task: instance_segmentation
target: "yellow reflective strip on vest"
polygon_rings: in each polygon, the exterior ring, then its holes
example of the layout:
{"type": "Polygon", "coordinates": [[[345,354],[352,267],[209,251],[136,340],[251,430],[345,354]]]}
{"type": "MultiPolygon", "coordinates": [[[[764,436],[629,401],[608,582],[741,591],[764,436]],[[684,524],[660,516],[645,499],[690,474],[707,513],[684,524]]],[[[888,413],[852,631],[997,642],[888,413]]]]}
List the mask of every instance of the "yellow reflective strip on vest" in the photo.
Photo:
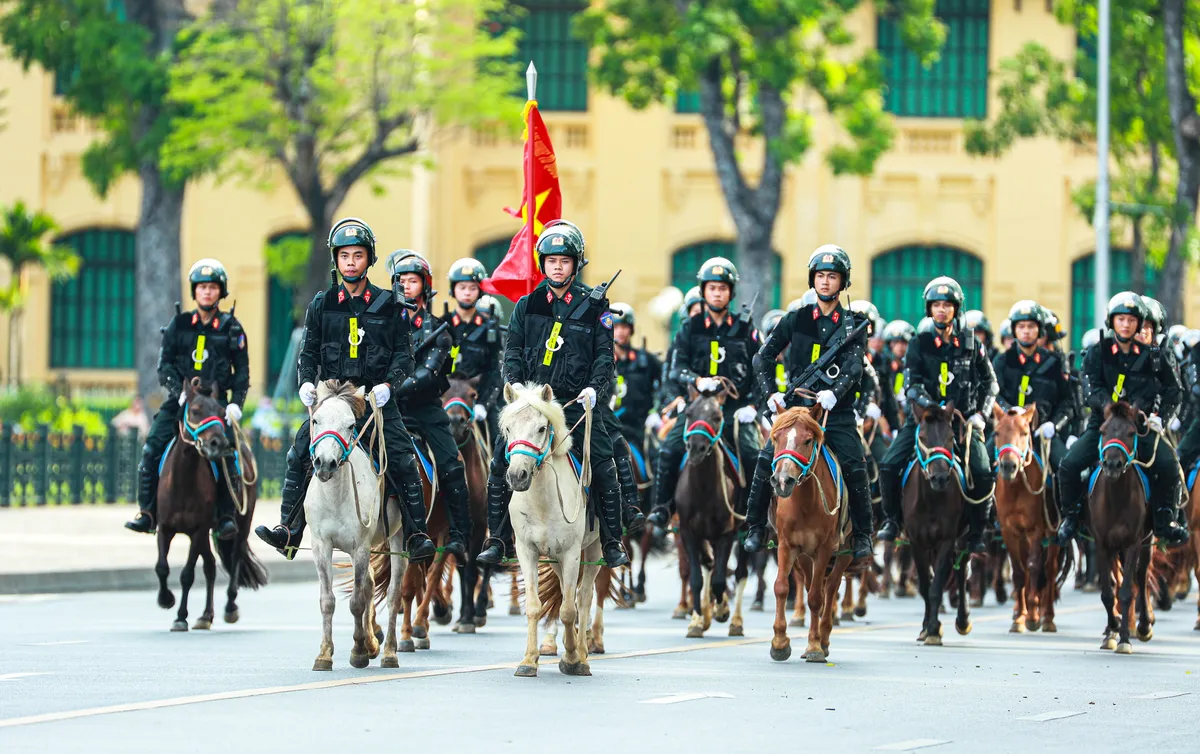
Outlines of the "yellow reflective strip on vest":
{"type": "Polygon", "coordinates": [[[625,383],[625,377],[621,375],[618,375],[616,380],[617,388],[615,395],[615,407],[620,407],[623,402],[622,396],[623,392],[621,389],[625,383]]]}
{"type": "Polygon", "coordinates": [[[939,393],[943,398],[947,395],[948,371],[948,362],[942,362],[940,366],[939,393]]]}
{"type": "Polygon", "coordinates": [[[710,357],[709,374],[713,376],[718,375],[719,357],[719,341],[714,340],[710,342],[710,357]]]}
{"type": "Polygon", "coordinates": [[[551,365],[556,348],[552,351],[551,348],[556,346],[563,323],[556,321],[553,326],[550,334],[545,344],[546,348],[542,362],[543,366],[547,366],[551,365]]]}
{"type": "Polygon", "coordinates": [[[1121,372],[1118,376],[1116,385],[1112,394],[1112,401],[1117,403],[1120,399],[1123,392],[1123,384],[1125,380],[1125,374],[1121,372]]]}
{"type": "Polygon", "coordinates": [[[358,347],[360,340],[358,332],[358,321],[357,317],[351,317],[349,321],[349,336],[350,350],[349,357],[352,359],[358,359],[358,347]]]}
{"type": "Polygon", "coordinates": [[[460,347],[457,345],[453,345],[450,351],[450,354],[452,361],[451,373],[456,372],[460,361],[460,347]]]}
{"type": "Polygon", "coordinates": [[[819,359],[821,351],[821,344],[813,344],[810,359],[810,364],[815,362],[819,359]]]}
{"type": "Polygon", "coordinates": [[[202,370],[204,359],[204,354],[206,342],[206,335],[200,334],[197,339],[195,350],[193,354],[194,362],[194,370],[198,372],[202,370]]]}
{"type": "Polygon", "coordinates": [[[787,388],[787,374],[785,365],[782,363],[776,363],[776,373],[775,378],[777,390],[779,392],[785,392],[787,388]]]}
{"type": "Polygon", "coordinates": [[[1030,377],[1028,375],[1024,375],[1021,379],[1019,396],[1018,397],[1017,405],[1022,408],[1025,406],[1026,396],[1030,381],[1030,377]]]}
{"type": "Polygon", "coordinates": [[[895,375],[894,384],[894,395],[899,396],[903,393],[904,383],[904,377],[902,372],[900,372],[895,375]]]}

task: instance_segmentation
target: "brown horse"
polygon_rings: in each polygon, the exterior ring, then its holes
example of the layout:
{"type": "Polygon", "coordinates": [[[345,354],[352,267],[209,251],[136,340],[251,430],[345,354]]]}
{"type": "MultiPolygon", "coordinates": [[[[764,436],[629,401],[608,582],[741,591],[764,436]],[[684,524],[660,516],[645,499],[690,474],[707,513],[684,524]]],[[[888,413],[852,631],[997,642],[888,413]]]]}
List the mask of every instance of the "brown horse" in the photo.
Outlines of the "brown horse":
{"type": "MultiPolygon", "coordinates": [[[[792,408],[778,415],[771,433],[775,451],[771,481],[775,504],[773,524],[778,536],[778,569],[774,588],[776,607],[770,655],[773,660],[784,661],[792,654],[787,633],[786,605],[792,571],[800,572],[807,587],[807,604],[812,617],[804,659],[808,662],[825,662],[829,653],[830,634],[837,605],[837,590],[841,578],[852,558],[838,549],[848,532],[847,501],[843,482],[835,482],[833,471],[822,457],[823,428],[820,422],[823,412],[818,408],[792,408]],[[832,562],[832,570],[827,575],[826,568],[832,562]]],[[[797,607],[803,601],[797,593],[797,607]]]]}
{"type": "MultiPolygon", "coordinates": [[[[171,542],[176,534],[184,534],[190,538],[189,554],[180,576],[182,591],[179,609],[171,631],[188,631],[188,594],[194,582],[197,559],[202,559],[206,588],[206,607],[192,628],[200,630],[210,629],[214,617],[215,561],[209,544],[218,490],[215,470],[231,452],[222,406],[214,397],[214,386],[194,378],[184,386],[186,402],[176,437],[164,454],[157,493],[159,518],[157,528],[158,560],[155,570],[159,580],[158,605],[164,609],[173,607],[176,599],[166,584],[169,571],[168,558],[171,542]]],[[[248,547],[248,536],[256,499],[256,485],[247,485],[244,494],[245,507],[235,515],[239,531],[235,539],[217,541],[218,556],[229,577],[224,619],[229,624],[240,619],[236,601],[239,586],[255,589],[267,584],[267,572],[248,547]]],[[[250,463],[248,448],[243,448],[242,463],[250,463]]],[[[236,464],[225,462],[229,472],[235,473],[236,464]]]]}
{"type": "MultiPolygon", "coordinates": [[[[944,590],[949,579],[963,526],[965,500],[962,491],[962,465],[953,455],[955,440],[955,420],[962,418],[949,401],[946,406],[912,407],[917,421],[916,461],[903,487],[903,520],[911,545],[917,571],[919,590],[925,602],[924,618],[918,640],[929,646],[942,646],[942,629],[939,616],[944,590]]],[[[955,570],[958,595],[956,629],[963,636],[971,631],[966,594],[964,569],[955,570]]]]}
{"type": "MultiPolygon", "coordinates": [[[[1149,641],[1153,634],[1149,601],[1147,571],[1150,563],[1151,533],[1151,511],[1143,484],[1143,473],[1137,461],[1139,428],[1145,421],[1145,415],[1124,400],[1105,406],[1105,422],[1101,425],[1100,468],[1093,476],[1095,481],[1089,493],[1089,507],[1091,526],[1096,545],[1097,571],[1100,575],[1101,597],[1107,613],[1106,627],[1101,649],[1115,649],[1118,654],[1131,654],[1130,630],[1135,587],[1137,592],[1137,635],[1140,641],[1149,641]],[[1114,568],[1120,565],[1119,614],[1114,604],[1114,568]]],[[[1157,433],[1152,441],[1159,442],[1157,433]]]]}
{"type": "MultiPolygon", "coordinates": [[[[1187,562],[1191,570],[1194,570],[1200,588],[1200,505],[1197,501],[1198,485],[1194,481],[1192,486],[1189,490],[1189,498],[1186,504],[1188,512],[1189,529],[1193,533],[1189,542],[1187,562]]],[[[1182,577],[1185,586],[1182,591],[1186,597],[1190,575],[1186,567],[1182,577]]],[[[1199,614],[1193,630],[1200,631],[1200,616],[1199,614]]],[[[1198,598],[1197,609],[1200,615],[1200,598],[1198,598]]],[[[1199,473],[1196,479],[1200,479],[1199,473]]]]}
{"type": "Polygon", "coordinates": [[[488,599],[487,588],[491,575],[490,567],[479,568],[474,560],[482,548],[487,526],[487,512],[486,485],[488,474],[486,460],[486,449],[474,418],[474,410],[478,396],[478,377],[467,380],[451,377],[449,389],[443,394],[443,403],[450,420],[452,433],[464,464],[472,526],[472,536],[468,546],[465,564],[458,568],[461,584],[461,605],[459,619],[453,630],[458,633],[474,633],[476,628],[484,626],[487,620],[488,599]]]}

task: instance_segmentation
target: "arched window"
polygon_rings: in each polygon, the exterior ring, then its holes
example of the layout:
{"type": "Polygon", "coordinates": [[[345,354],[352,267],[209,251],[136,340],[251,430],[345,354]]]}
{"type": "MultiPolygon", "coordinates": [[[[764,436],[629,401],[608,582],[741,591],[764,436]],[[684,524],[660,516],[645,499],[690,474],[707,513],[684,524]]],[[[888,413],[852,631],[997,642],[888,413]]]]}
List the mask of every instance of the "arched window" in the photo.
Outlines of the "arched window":
{"type": "MultiPolygon", "coordinates": [[[[1095,302],[1095,258],[1093,253],[1072,262],[1072,294],[1071,315],[1069,336],[1074,350],[1079,349],[1084,331],[1096,327],[1094,314],[1095,302]]],[[[1132,255],[1128,251],[1113,249],[1110,256],[1110,295],[1130,288],[1132,255]]],[[[1147,265],[1145,272],[1146,290],[1147,295],[1153,295],[1156,283],[1157,270],[1147,265]]]]}
{"type": "MultiPolygon", "coordinates": [[[[725,257],[732,261],[735,265],[739,264],[736,246],[732,241],[711,240],[683,247],[674,252],[671,259],[671,284],[684,292],[696,285],[696,276],[702,263],[711,257],[720,256],[725,257]]],[[[772,284],[767,305],[772,308],[779,308],[782,295],[781,287],[782,275],[782,259],[778,253],[772,253],[772,284]]]]}
{"type": "Polygon", "coordinates": [[[50,366],[54,368],[133,369],[135,361],[135,234],[126,229],[87,229],[59,238],[57,243],[71,247],[82,261],[77,277],[54,283],[51,292],[50,333],[50,366]]]}
{"type": "Polygon", "coordinates": [[[958,281],[965,293],[965,309],[983,309],[983,265],[981,260],[965,251],[944,245],[911,245],[897,248],[878,255],[871,261],[871,300],[886,320],[901,319],[909,322],[915,326],[924,315],[923,291],[926,284],[935,277],[946,275],[958,281]]]}
{"type": "MultiPolygon", "coordinates": [[[[295,308],[294,297],[294,286],[277,274],[268,271],[266,304],[267,308],[267,386],[274,386],[285,368],[295,369],[295,364],[285,364],[294,329],[300,324],[301,319],[295,308]]],[[[302,231],[290,231],[272,236],[268,242],[278,253],[292,255],[304,260],[308,259],[311,252],[311,241],[309,235],[302,231]]],[[[301,270],[307,267],[306,261],[301,264],[301,270]]]]}

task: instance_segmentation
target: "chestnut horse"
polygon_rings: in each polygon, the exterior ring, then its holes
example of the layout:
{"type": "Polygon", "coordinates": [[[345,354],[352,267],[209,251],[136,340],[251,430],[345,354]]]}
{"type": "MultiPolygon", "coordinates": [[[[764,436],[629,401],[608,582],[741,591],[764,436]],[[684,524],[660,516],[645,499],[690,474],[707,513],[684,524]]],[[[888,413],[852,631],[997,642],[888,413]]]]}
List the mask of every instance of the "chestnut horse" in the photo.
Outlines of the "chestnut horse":
{"type": "Polygon", "coordinates": [[[475,633],[475,628],[486,625],[488,604],[488,586],[491,575],[491,567],[479,568],[474,560],[481,550],[487,527],[486,496],[487,469],[486,450],[474,415],[479,377],[466,380],[451,376],[449,389],[443,394],[443,403],[450,420],[452,433],[464,465],[473,535],[468,543],[465,563],[458,568],[461,582],[461,604],[460,617],[453,630],[458,633],[475,633]]]}
{"type": "MultiPolygon", "coordinates": [[[[819,407],[788,409],[777,416],[771,434],[775,450],[771,479],[775,502],[773,524],[778,536],[778,569],[774,587],[776,607],[770,655],[773,660],[785,662],[791,655],[790,641],[787,635],[786,605],[792,571],[800,572],[808,589],[807,602],[813,617],[804,658],[808,662],[825,662],[829,654],[829,640],[837,604],[837,587],[852,557],[839,549],[848,531],[847,500],[844,482],[835,480],[832,457],[822,446],[824,429],[818,419],[824,415],[819,407]],[[832,570],[827,575],[826,568],[832,562],[832,570]]],[[[798,593],[797,606],[802,602],[798,593]]]]}

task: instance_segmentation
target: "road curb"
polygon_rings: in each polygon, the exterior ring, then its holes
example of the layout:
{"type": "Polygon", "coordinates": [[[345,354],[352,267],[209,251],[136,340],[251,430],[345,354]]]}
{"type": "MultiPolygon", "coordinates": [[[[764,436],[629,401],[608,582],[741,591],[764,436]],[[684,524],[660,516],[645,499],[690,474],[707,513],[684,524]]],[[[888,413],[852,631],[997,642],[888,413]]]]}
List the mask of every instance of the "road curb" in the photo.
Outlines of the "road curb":
{"type": "MultiPolygon", "coordinates": [[[[146,590],[157,588],[158,580],[152,567],[87,570],[32,573],[0,574],[0,595],[95,592],[100,591],[146,590]]],[[[316,571],[310,560],[288,561],[280,559],[266,565],[269,575],[269,584],[316,581],[316,571]]],[[[217,581],[219,588],[223,588],[228,579],[222,570],[218,569],[217,581]]],[[[173,571],[172,588],[178,588],[177,567],[173,571]]],[[[202,584],[202,575],[197,573],[197,581],[202,584]]]]}

